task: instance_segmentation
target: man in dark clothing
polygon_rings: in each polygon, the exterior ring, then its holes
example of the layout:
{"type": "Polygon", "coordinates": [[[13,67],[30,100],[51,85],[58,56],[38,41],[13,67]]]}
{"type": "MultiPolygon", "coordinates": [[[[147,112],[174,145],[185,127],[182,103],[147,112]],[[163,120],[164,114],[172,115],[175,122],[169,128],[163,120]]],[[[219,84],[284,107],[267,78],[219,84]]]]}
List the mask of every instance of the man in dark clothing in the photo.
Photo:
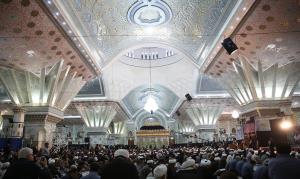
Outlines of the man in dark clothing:
{"type": "Polygon", "coordinates": [[[177,173],[176,174],[175,178],[178,179],[198,179],[200,178],[199,175],[198,171],[195,168],[195,160],[191,159],[187,159],[182,165],[182,170],[181,170],[177,173]]]}
{"type": "Polygon", "coordinates": [[[175,166],[176,162],[176,159],[170,159],[169,161],[169,165],[167,167],[167,179],[174,179],[176,174],[176,170],[175,166]]]}
{"type": "Polygon", "coordinates": [[[128,151],[124,149],[119,149],[114,153],[115,158],[105,166],[101,179],[125,179],[139,179],[138,172],[135,166],[130,160],[128,151]]]}
{"type": "Polygon", "coordinates": [[[142,179],[146,179],[149,173],[152,172],[152,171],[154,167],[154,161],[152,160],[148,160],[145,166],[142,168],[140,173],[139,174],[139,178],[142,179]]]}
{"type": "Polygon", "coordinates": [[[21,149],[18,154],[18,160],[10,167],[8,169],[3,178],[4,179],[46,179],[50,178],[50,175],[47,169],[47,160],[45,160],[41,161],[41,165],[45,168],[41,169],[38,165],[34,163],[33,153],[32,149],[26,147],[21,149]]]}
{"type": "Polygon", "coordinates": [[[97,163],[92,163],[90,166],[90,170],[89,174],[83,177],[80,178],[82,179],[100,179],[100,177],[98,173],[98,171],[100,167],[97,163]]]}
{"type": "Polygon", "coordinates": [[[295,158],[292,158],[289,154],[291,150],[291,148],[289,144],[278,144],[276,147],[278,155],[276,158],[270,160],[269,163],[268,172],[269,178],[276,179],[287,179],[285,178],[294,179],[299,179],[300,173],[300,169],[299,171],[300,165],[300,161],[295,158]]]}

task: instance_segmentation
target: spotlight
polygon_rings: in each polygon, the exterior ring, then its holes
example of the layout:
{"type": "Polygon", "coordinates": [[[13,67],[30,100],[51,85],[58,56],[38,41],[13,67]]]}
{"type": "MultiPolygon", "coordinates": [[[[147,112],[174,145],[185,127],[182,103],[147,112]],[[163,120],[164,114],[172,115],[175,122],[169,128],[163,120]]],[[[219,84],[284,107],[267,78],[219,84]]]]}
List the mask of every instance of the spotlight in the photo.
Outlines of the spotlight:
{"type": "Polygon", "coordinates": [[[188,92],[185,96],[188,101],[191,101],[192,99],[191,95],[190,95],[188,92]]]}
{"type": "Polygon", "coordinates": [[[229,37],[225,39],[224,39],[222,43],[222,45],[226,51],[227,51],[229,55],[233,54],[238,48],[235,43],[234,43],[230,37],[229,37]]]}
{"type": "Polygon", "coordinates": [[[239,112],[235,110],[232,112],[232,116],[235,120],[236,119],[239,117],[239,112]]]}
{"type": "Polygon", "coordinates": [[[290,120],[284,119],[283,120],[280,124],[281,129],[285,130],[289,130],[292,126],[292,122],[290,120]]]}

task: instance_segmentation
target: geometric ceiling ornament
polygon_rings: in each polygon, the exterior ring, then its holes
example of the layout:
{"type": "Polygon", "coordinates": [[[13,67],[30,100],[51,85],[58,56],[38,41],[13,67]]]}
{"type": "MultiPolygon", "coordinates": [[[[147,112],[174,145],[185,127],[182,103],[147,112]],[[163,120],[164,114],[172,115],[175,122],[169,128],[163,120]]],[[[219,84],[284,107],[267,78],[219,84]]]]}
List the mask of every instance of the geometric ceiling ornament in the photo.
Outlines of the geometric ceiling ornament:
{"type": "Polygon", "coordinates": [[[131,23],[143,26],[155,26],[160,25],[166,23],[170,21],[172,17],[172,12],[168,4],[161,0],[138,0],[131,6],[127,13],[127,17],[129,21],[131,23]]]}
{"type": "Polygon", "coordinates": [[[279,67],[278,63],[274,64],[266,70],[263,70],[262,65],[260,61],[258,61],[258,69],[255,69],[248,61],[245,57],[239,56],[238,61],[233,63],[234,67],[234,70],[229,70],[220,77],[220,82],[224,83],[228,91],[233,98],[242,106],[248,104],[252,102],[264,100],[282,100],[291,99],[300,79],[300,62],[292,62],[279,67]]]}

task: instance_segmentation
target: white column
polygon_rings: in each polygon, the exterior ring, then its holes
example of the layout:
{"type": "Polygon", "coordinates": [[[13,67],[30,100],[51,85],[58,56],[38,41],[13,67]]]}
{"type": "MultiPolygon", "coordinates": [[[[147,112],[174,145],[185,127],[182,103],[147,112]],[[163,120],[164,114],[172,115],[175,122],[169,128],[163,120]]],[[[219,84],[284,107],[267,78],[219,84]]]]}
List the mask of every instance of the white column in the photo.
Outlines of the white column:
{"type": "Polygon", "coordinates": [[[24,124],[25,110],[22,108],[17,108],[19,107],[13,109],[13,111],[14,113],[12,127],[11,125],[10,131],[8,135],[9,138],[21,138],[23,135],[24,124]]]}

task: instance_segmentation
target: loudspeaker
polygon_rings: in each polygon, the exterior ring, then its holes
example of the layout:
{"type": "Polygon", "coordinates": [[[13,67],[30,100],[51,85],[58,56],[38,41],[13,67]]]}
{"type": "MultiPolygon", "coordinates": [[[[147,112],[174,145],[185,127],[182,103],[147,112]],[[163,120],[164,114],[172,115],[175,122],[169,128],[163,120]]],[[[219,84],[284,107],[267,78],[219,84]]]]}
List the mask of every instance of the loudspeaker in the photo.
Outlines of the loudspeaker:
{"type": "Polygon", "coordinates": [[[181,115],[179,111],[177,111],[175,112],[177,116],[180,116],[181,115]]]}
{"type": "Polygon", "coordinates": [[[188,101],[191,101],[193,99],[189,93],[188,92],[185,96],[188,101]]]}
{"type": "Polygon", "coordinates": [[[84,141],[85,143],[89,143],[90,142],[90,138],[89,137],[85,137],[84,141]]]}
{"type": "Polygon", "coordinates": [[[225,39],[224,39],[222,43],[222,45],[224,48],[228,53],[230,55],[238,49],[238,48],[235,43],[234,43],[230,37],[229,37],[225,39]]]}

